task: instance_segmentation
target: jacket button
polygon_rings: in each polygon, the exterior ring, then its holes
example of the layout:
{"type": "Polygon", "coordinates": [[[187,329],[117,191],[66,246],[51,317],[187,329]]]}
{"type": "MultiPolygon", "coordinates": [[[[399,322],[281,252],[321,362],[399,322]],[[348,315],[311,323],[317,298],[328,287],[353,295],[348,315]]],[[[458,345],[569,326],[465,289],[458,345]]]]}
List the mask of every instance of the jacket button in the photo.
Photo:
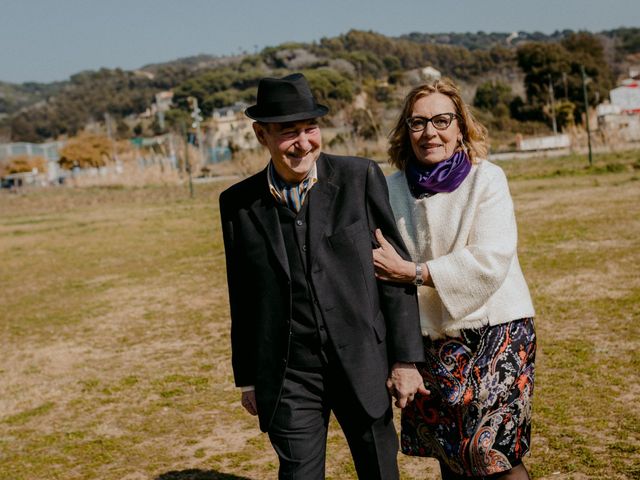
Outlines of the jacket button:
{"type": "Polygon", "coordinates": [[[298,220],[300,219],[296,220],[296,225],[300,226],[304,225],[303,224],[302,220],[298,220]]]}

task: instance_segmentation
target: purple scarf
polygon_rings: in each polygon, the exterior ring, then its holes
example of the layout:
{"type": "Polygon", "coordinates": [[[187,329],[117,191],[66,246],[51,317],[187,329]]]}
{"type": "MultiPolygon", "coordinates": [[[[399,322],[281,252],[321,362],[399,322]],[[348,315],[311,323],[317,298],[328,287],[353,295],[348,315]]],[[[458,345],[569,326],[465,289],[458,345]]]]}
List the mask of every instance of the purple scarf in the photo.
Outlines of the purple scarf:
{"type": "Polygon", "coordinates": [[[409,161],[406,166],[405,173],[410,191],[415,198],[420,198],[438,193],[454,191],[463,181],[471,170],[471,163],[466,152],[461,150],[455,153],[448,159],[433,165],[426,166],[413,160],[409,161]]]}

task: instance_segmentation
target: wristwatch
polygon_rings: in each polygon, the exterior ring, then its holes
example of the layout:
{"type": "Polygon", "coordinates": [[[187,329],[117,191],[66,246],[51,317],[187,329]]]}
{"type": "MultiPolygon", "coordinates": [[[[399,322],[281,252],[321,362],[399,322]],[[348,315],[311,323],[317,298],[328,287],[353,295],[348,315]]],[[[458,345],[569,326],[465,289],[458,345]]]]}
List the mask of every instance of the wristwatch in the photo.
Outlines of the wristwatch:
{"type": "Polygon", "coordinates": [[[418,263],[416,263],[415,268],[416,266],[415,278],[413,282],[415,286],[422,286],[424,283],[422,273],[423,275],[423,271],[422,264],[418,263]]]}

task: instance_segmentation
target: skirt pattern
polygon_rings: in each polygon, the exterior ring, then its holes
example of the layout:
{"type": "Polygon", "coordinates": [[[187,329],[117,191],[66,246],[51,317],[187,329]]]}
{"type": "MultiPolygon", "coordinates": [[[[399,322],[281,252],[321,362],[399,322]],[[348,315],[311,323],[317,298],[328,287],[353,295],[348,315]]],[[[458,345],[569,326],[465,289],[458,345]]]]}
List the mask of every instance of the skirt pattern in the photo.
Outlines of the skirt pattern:
{"type": "Polygon", "coordinates": [[[463,330],[459,336],[433,340],[424,337],[426,363],[417,365],[431,394],[427,396],[416,396],[415,400],[402,410],[401,425],[401,451],[408,455],[434,457],[455,473],[468,476],[490,475],[506,471],[517,465],[530,448],[531,414],[531,403],[533,391],[536,342],[533,318],[526,318],[502,324],[474,329],[463,330]]]}

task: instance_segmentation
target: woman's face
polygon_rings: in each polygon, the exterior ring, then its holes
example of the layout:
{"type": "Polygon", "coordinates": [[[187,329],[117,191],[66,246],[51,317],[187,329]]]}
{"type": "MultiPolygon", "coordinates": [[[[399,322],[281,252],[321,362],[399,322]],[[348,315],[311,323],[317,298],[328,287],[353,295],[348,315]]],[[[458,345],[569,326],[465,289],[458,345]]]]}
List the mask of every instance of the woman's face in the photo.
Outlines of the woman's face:
{"type": "MultiPolygon", "coordinates": [[[[451,157],[454,153],[462,137],[457,117],[454,117],[448,127],[441,129],[435,128],[434,121],[428,121],[425,128],[420,131],[409,130],[411,145],[416,158],[421,163],[428,165],[436,164],[451,157]]],[[[411,115],[415,123],[415,116],[429,119],[442,114],[458,114],[453,102],[448,96],[435,92],[416,100],[411,115]]],[[[443,123],[442,118],[437,116],[435,124],[441,127],[443,123]]],[[[424,124],[424,121],[416,123],[424,124]]]]}

